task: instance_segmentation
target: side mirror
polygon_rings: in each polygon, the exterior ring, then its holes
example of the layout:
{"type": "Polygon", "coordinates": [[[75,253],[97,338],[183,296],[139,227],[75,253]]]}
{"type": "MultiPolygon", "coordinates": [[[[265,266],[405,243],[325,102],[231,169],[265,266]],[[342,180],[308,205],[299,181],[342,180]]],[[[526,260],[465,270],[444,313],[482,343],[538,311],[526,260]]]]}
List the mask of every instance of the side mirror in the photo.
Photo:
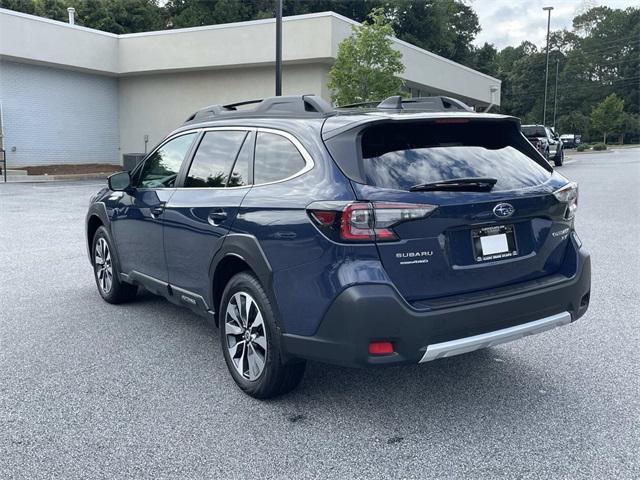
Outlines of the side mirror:
{"type": "Polygon", "coordinates": [[[108,186],[110,190],[115,191],[125,191],[131,187],[131,179],[129,171],[120,171],[122,172],[117,172],[109,176],[107,179],[108,186]]]}

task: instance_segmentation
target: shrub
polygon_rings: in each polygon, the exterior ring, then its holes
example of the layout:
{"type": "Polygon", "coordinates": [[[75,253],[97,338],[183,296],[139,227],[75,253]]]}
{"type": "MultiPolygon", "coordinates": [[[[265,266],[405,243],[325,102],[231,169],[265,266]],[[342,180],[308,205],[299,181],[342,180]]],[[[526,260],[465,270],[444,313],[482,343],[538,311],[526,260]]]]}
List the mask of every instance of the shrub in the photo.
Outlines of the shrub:
{"type": "Polygon", "coordinates": [[[606,144],[602,143],[598,143],[593,146],[593,150],[596,151],[602,151],[607,149],[607,148],[606,144]]]}
{"type": "Polygon", "coordinates": [[[576,147],[576,151],[581,152],[585,151],[588,148],[586,144],[580,144],[576,147]]]}

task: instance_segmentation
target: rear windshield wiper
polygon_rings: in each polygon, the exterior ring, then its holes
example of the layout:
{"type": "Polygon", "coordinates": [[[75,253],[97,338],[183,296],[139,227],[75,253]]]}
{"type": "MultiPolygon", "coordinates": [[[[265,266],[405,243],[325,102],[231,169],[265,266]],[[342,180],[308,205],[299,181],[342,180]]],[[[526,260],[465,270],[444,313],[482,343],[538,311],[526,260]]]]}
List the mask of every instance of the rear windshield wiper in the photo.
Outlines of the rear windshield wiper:
{"type": "Polygon", "coordinates": [[[410,187],[409,191],[478,191],[483,192],[490,191],[497,182],[497,179],[488,177],[484,178],[463,178],[447,180],[418,184],[410,187]]]}

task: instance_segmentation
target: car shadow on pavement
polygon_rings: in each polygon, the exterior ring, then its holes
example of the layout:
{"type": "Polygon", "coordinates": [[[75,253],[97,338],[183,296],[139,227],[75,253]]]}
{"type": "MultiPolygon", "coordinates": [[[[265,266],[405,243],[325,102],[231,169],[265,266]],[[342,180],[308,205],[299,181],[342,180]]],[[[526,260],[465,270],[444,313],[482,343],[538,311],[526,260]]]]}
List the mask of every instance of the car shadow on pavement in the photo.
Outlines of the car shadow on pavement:
{"type": "Polygon", "coordinates": [[[273,400],[288,418],[303,418],[298,423],[320,423],[335,411],[342,420],[371,425],[371,435],[388,444],[400,443],[407,437],[422,438],[426,435],[446,436],[446,433],[483,432],[488,428],[509,429],[515,424],[530,419],[532,428],[536,428],[536,419],[555,411],[573,408],[570,399],[578,400],[573,393],[566,392],[561,379],[554,379],[551,371],[537,369],[522,358],[499,347],[483,350],[419,365],[399,366],[377,369],[352,369],[311,362],[301,385],[287,396],[273,400]]]}
{"type": "MultiPolygon", "coordinates": [[[[373,421],[396,421],[408,411],[413,412],[415,423],[419,424],[429,419],[445,417],[455,411],[455,415],[488,416],[499,410],[521,416],[525,410],[539,407],[547,400],[564,395],[561,379],[554,378],[552,369],[541,359],[532,358],[530,363],[521,354],[510,347],[495,347],[423,364],[365,369],[347,368],[309,361],[304,379],[298,388],[285,396],[263,402],[277,409],[292,411],[290,418],[308,418],[313,409],[336,409],[342,412],[341,416],[352,415],[369,418],[373,421]]],[[[225,367],[218,340],[218,329],[205,319],[154,295],[142,293],[136,304],[140,307],[159,306],[174,325],[178,322],[197,332],[198,337],[208,337],[214,347],[208,356],[216,375],[224,375],[219,381],[233,383],[225,367]]],[[[511,345],[520,345],[525,354],[527,347],[527,339],[511,345]]],[[[254,401],[237,390],[238,400],[254,401]]]]}

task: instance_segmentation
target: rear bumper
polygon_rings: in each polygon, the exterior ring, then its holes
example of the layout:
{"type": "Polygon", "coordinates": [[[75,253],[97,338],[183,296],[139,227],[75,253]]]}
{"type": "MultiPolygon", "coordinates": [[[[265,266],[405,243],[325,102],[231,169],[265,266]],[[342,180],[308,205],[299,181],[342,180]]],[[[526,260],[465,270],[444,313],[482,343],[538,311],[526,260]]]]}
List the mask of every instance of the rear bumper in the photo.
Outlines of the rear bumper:
{"type": "Polygon", "coordinates": [[[473,302],[459,305],[448,303],[442,307],[419,310],[411,307],[391,286],[384,284],[357,285],[345,289],[330,306],[316,334],[310,337],[283,333],[283,346],[285,355],[348,366],[373,366],[424,362],[502,343],[573,322],[582,316],[588,308],[591,278],[590,257],[582,248],[576,252],[576,274],[566,280],[546,287],[535,286],[530,289],[518,289],[513,295],[499,296],[488,292],[484,298],[476,295],[473,302]],[[392,341],[394,346],[394,353],[382,356],[369,356],[368,346],[371,341],[392,341]]]}

